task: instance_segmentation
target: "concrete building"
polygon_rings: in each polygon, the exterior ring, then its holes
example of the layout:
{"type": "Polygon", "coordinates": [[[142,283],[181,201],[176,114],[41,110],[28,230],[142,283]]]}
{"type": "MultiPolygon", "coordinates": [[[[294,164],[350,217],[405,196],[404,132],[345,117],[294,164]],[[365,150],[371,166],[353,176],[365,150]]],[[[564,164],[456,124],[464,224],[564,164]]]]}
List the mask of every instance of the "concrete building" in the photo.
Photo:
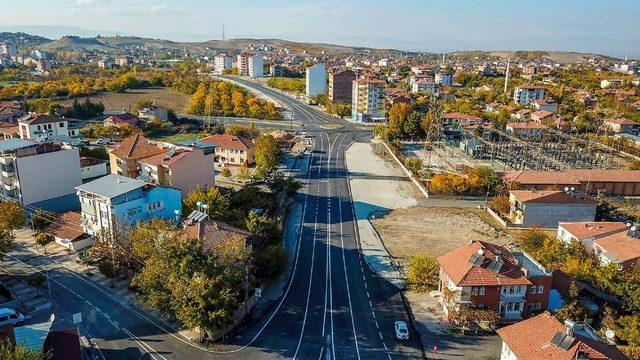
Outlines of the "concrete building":
{"type": "Polygon", "coordinates": [[[578,192],[596,195],[598,194],[612,196],[640,196],[640,170],[600,169],[573,169],[566,171],[520,171],[503,173],[501,176],[506,183],[516,183],[524,189],[531,189],[544,190],[553,189],[561,190],[574,188],[578,192]]]}
{"type": "Polygon", "coordinates": [[[574,192],[570,192],[551,190],[511,190],[509,195],[510,205],[510,211],[509,218],[512,223],[524,227],[532,227],[536,226],[546,228],[556,228],[560,222],[590,222],[595,220],[597,202],[593,198],[574,192]]]}
{"type": "Polygon", "coordinates": [[[637,265],[640,258],[640,233],[637,226],[628,226],[623,222],[568,222],[559,224],[557,234],[557,239],[565,243],[580,242],[588,253],[593,254],[605,266],[612,263],[616,264],[620,269],[631,270],[637,265]]]}
{"type": "Polygon", "coordinates": [[[205,190],[215,186],[214,151],[216,146],[211,146],[205,149],[198,147],[194,147],[190,149],[178,148],[180,149],[165,149],[164,153],[140,159],[139,162],[141,176],[138,179],[146,181],[152,184],[168,187],[173,187],[181,190],[183,199],[187,197],[189,193],[198,188],[205,190]]]}
{"type": "Polygon", "coordinates": [[[221,55],[216,55],[214,58],[214,72],[217,74],[222,74],[226,71],[230,71],[232,69],[233,65],[233,61],[232,57],[225,54],[219,54],[221,55]]]}
{"type": "Polygon", "coordinates": [[[615,133],[623,133],[635,135],[640,135],[640,123],[634,121],[626,118],[612,118],[610,119],[605,119],[602,124],[602,127],[607,131],[615,133]]]}
{"type": "Polygon", "coordinates": [[[604,79],[606,80],[602,80],[600,84],[600,87],[604,89],[607,88],[617,88],[621,86],[622,85],[622,81],[619,79],[604,79]]]}
{"type": "Polygon", "coordinates": [[[62,149],[59,145],[48,143],[37,143],[27,140],[16,138],[0,141],[0,175],[1,195],[17,201],[31,209],[36,208],[59,212],[77,209],[78,204],[74,188],[82,183],[80,166],[79,153],[78,149],[62,149]]]}
{"type": "Polygon", "coordinates": [[[81,176],[83,183],[106,175],[109,173],[108,161],[103,160],[89,157],[82,156],[80,159],[81,176]]]}
{"type": "Polygon", "coordinates": [[[325,94],[327,91],[327,75],[326,70],[324,64],[316,64],[306,69],[306,97],[314,97],[321,94],[325,94]]]}
{"type": "Polygon", "coordinates": [[[68,123],[67,119],[53,116],[33,113],[30,113],[18,120],[20,138],[24,139],[35,140],[43,136],[60,136],[71,137],[68,127],[68,123]]]}
{"type": "Polygon", "coordinates": [[[435,74],[435,82],[442,86],[451,86],[453,83],[453,78],[454,74],[451,72],[444,70],[441,71],[435,74]]]}
{"type": "Polygon", "coordinates": [[[237,56],[237,62],[238,74],[244,76],[248,76],[254,78],[258,78],[263,77],[263,57],[261,53],[254,54],[246,53],[242,53],[237,56]]]}
{"type": "Polygon", "coordinates": [[[440,273],[439,290],[442,295],[440,299],[441,304],[450,321],[456,323],[456,318],[451,314],[462,310],[481,309],[492,310],[498,313],[503,323],[515,322],[546,309],[552,282],[552,274],[525,252],[512,252],[504,247],[481,241],[473,241],[439,257],[440,273]]]}
{"type": "Polygon", "coordinates": [[[411,85],[411,89],[412,93],[425,92],[429,92],[433,94],[436,98],[439,94],[439,87],[438,83],[430,81],[421,80],[419,81],[413,82],[411,85]]]}
{"type": "Polygon", "coordinates": [[[352,92],[352,118],[354,122],[362,124],[372,124],[381,123],[386,121],[384,110],[384,100],[385,98],[384,81],[373,78],[362,77],[353,81],[352,92]]]}
{"type": "Polygon", "coordinates": [[[526,105],[537,100],[543,100],[545,95],[545,88],[540,86],[526,85],[520,86],[515,88],[513,97],[515,102],[517,103],[526,105]]]}
{"type": "Polygon", "coordinates": [[[71,251],[75,252],[88,247],[95,243],[95,238],[85,234],[81,224],[82,218],[81,213],[77,211],[67,212],[59,216],[56,222],[52,222],[44,231],[44,232],[53,236],[55,243],[66,248],[71,251]]]}
{"type": "Polygon", "coordinates": [[[159,218],[178,221],[182,211],[182,207],[180,190],[151,185],[144,181],[130,178],[116,174],[110,174],[101,178],[76,187],[77,193],[81,206],[82,227],[85,233],[95,236],[104,231],[108,233],[112,231],[116,225],[125,227],[132,226],[141,221],[147,221],[153,218],[159,218]]]}
{"type": "Polygon", "coordinates": [[[549,111],[550,112],[555,113],[558,107],[558,104],[554,102],[548,102],[545,100],[537,100],[533,102],[533,105],[534,109],[539,110],[549,111]]]}
{"type": "Polygon", "coordinates": [[[148,157],[160,154],[165,152],[162,147],[146,139],[142,134],[138,133],[131,136],[125,139],[120,143],[109,150],[109,156],[111,173],[127,176],[133,178],[137,178],[140,174],[138,160],[148,157]]]}
{"type": "Polygon", "coordinates": [[[328,95],[331,102],[335,103],[352,104],[352,90],[353,82],[356,78],[356,74],[351,70],[343,70],[333,71],[329,74],[328,81],[328,95]]]}
{"type": "Polygon", "coordinates": [[[151,121],[158,120],[164,122],[169,121],[169,114],[167,108],[160,106],[152,105],[139,109],[138,119],[145,121],[151,121]]]}
{"type": "Polygon", "coordinates": [[[526,121],[528,122],[518,122],[508,123],[505,128],[505,132],[509,135],[517,137],[523,139],[528,139],[538,141],[547,133],[548,129],[546,125],[536,122],[526,121]]]}
{"type": "Polygon", "coordinates": [[[248,166],[254,163],[255,149],[253,142],[249,139],[232,135],[220,134],[222,135],[213,135],[200,139],[200,142],[207,144],[215,145],[215,155],[214,159],[215,163],[221,166],[248,166]]]}
{"type": "Polygon", "coordinates": [[[17,48],[15,44],[7,42],[5,42],[0,44],[0,54],[4,55],[13,56],[17,55],[17,48]]]}
{"type": "Polygon", "coordinates": [[[503,341],[500,360],[566,360],[570,359],[581,360],[595,359],[604,360],[620,360],[629,359],[608,339],[600,336],[587,324],[579,324],[569,320],[562,323],[550,313],[545,312],[526,320],[498,329],[497,332],[503,341]]]}

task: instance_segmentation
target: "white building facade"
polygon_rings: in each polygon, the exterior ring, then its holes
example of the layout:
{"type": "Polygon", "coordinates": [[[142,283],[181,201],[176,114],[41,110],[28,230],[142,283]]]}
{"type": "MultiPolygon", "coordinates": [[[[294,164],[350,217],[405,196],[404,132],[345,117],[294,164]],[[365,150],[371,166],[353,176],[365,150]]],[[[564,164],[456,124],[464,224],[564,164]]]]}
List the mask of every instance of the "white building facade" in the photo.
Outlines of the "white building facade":
{"type": "Polygon", "coordinates": [[[214,58],[214,72],[217,74],[222,74],[227,70],[231,70],[233,65],[233,58],[227,55],[222,54],[220,55],[216,55],[214,58]]]}
{"type": "Polygon", "coordinates": [[[324,64],[317,64],[307,68],[306,71],[306,97],[313,97],[327,92],[327,73],[324,64]]]}

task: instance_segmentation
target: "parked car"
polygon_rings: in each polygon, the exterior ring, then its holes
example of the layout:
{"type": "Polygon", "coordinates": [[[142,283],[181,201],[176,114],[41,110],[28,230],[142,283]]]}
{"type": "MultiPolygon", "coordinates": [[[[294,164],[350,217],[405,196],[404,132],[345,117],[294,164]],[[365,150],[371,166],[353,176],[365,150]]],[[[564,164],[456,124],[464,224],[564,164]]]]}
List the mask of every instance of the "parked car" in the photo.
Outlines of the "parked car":
{"type": "Polygon", "coordinates": [[[395,324],[395,330],[396,338],[400,340],[408,340],[409,338],[409,332],[406,323],[403,321],[396,321],[395,324]]]}
{"type": "Polygon", "coordinates": [[[12,324],[14,326],[20,326],[24,325],[25,318],[23,314],[18,313],[14,310],[9,308],[2,308],[0,311],[0,327],[8,324],[12,324]]]}

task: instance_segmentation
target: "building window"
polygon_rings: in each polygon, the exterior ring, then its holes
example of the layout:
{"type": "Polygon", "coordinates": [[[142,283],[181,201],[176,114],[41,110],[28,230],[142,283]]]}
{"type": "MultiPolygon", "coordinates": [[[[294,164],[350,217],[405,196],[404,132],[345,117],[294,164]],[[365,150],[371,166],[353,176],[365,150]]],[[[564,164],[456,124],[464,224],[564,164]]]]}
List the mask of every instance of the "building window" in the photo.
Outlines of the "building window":
{"type": "Polygon", "coordinates": [[[539,302],[538,301],[535,305],[535,310],[540,310],[541,308],[541,303],[539,302]]]}
{"type": "Polygon", "coordinates": [[[542,294],[544,290],[544,286],[543,285],[539,285],[538,288],[538,293],[541,294],[542,294]]]}
{"type": "Polygon", "coordinates": [[[536,287],[534,284],[531,288],[530,294],[536,294],[536,287]]]}
{"type": "Polygon", "coordinates": [[[479,290],[479,295],[481,296],[485,295],[485,287],[480,287],[479,290]]]}
{"type": "Polygon", "coordinates": [[[529,310],[533,310],[534,308],[534,303],[528,303],[528,308],[529,310]]]}
{"type": "Polygon", "coordinates": [[[521,294],[522,292],[522,288],[521,286],[517,286],[516,288],[516,292],[517,294],[521,294]]]}
{"type": "Polygon", "coordinates": [[[64,127],[64,123],[62,121],[60,124],[59,122],[59,127],[63,128],[64,127]]]}

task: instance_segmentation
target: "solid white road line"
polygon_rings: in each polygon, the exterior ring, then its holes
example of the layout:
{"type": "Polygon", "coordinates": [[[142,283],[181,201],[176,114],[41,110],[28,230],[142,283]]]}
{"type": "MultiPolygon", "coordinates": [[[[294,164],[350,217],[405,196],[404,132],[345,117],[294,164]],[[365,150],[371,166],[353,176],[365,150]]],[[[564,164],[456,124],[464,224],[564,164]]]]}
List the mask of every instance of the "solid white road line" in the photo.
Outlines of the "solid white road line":
{"type": "MultiPolygon", "coordinates": [[[[305,329],[310,299],[311,286],[313,277],[313,273],[315,256],[315,247],[317,230],[318,216],[316,216],[314,222],[314,227],[312,245],[312,255],[310,273],[309,277],[308,290],[302,327],[299,339],[293,358],[296,359],[301,345],[305,329]]],[[[321,174],[322,164],[322,152],[324,148],[324,141],[321,137],[321,154],[319,163],[318,168],[318,178],[321,174]]],[[[318,200],[316,203],[316,210],[319,205],[318,200]]]]}

